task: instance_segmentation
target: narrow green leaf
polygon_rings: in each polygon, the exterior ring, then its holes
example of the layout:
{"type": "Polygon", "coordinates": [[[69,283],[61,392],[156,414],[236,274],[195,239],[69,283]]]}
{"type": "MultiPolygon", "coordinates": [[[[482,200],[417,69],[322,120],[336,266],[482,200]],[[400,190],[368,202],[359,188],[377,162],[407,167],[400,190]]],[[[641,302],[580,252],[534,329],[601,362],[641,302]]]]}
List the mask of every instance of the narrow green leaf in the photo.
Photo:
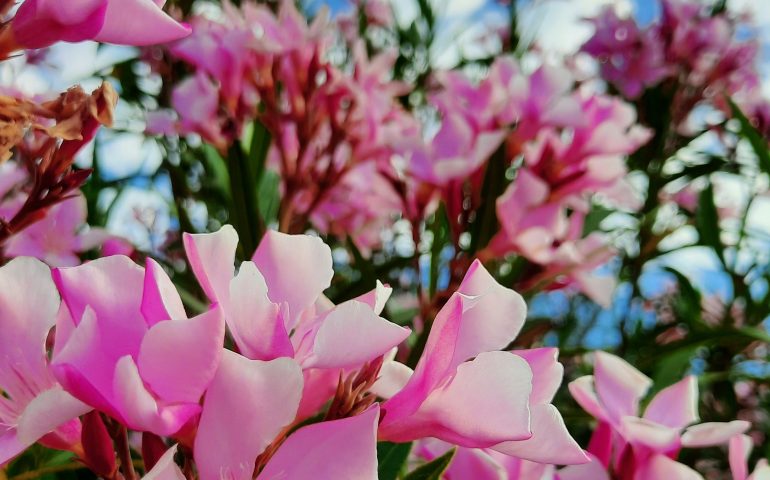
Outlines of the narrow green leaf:
{"type": "Polygon", "coordinates": [[[719,219],[717,209],[714,200],[714,195],[713,186],[710,182],[707,187],[700,193],[698,207],[695,215],[696,227],[700,236],[700,243],[705,246],[712,247],[724,266],[725,264],[724,247],[720,239],[719,219]]]}
{"type": "Polygon", "coordinates": [[[377,445],[378,471],[378,476],[379,480],[396,480],[401,472],[404,470],[405,464],[412,447],[412,443],[403,443],[379,442],[377,445]]]}
{"type": "Polygon", "coordinates": [[[754,127],[749,120],[732,100],[728,98],[729,103],[734,117],[740,122],[740,135],[749,142],[758,158],[760,167],[763,172],[770,174],[770,151],[768,148],[768,143],[754,127]]]}
{"type": "Polygon", "coordinates": [[[443,455],[409,473],[409,474],[404,477],[404,480],[439,480],[451,463],[456,452],[456,449],[452,449],[443,455]]]}

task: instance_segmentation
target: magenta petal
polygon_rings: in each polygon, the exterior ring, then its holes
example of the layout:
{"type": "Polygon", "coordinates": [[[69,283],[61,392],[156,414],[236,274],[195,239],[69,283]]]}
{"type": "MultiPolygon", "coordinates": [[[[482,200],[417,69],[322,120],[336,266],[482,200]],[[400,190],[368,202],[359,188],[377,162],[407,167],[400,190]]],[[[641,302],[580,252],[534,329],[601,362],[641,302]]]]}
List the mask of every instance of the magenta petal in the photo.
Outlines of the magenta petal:
{"type": "Polygon", "coordinates": [[[383,355],[404,341],[410,335],[410,330],[395,324],[375,314],[370,306],[360,302],[353,300],[337,306],[326,316],[316,334],[311,354],[306,361],[302,362],[304,368],[354,368],[383,355]]]}
{"type": "Polygon", "coordinates": [[[224,301],[228,299],[229,286],[234,274],[235,253],[238,245],[238,236],[234,228],[229,225],[224,225],[218,232],[207,234],[183,234],[184,247],[191,267],[202,288],[210,300],[215,303],[224,301]]]}
{"type": "Polygon", "coordinates": [[[226,320],[233,338],[241,353],[248,358],[258,360],[270,360],[281,357],[294,357],[294,351],[281,314],[279,306],[271,302],[267,296],[267,286],[264,279],[253,262],[247,261],[241,264],[238,274],[233,278],[230,284],[230,300],[227,310],[226,320]]]}
{"type": "Polygon", "coordinates": [[[288,329],[293,328],[297,319],[301,312],[312,305],[325,289],[329,287],[333,275],[331,250],[320,238],[304,235],[289,235],[274,231],[268,231],[261,241],[252,258],[268,285],[268,296],[275,303],[280,304],[286,302],[289,307],[288,329]]]}
{"type": "MultiPolygon", "coordinates": [[[[282,429],[294,420],[302,393],[302,373],[297,363],[287,357],[266,362],[248,359],[230,351],[225,350],[218,370],[207,392],[194,446],[195,458],[202,480],[218,480],[225,478],[236,480],[251,480],[257,456],[269,445],[282,429]]],[[[316,451],[323,447],[320,443],[314,445],[316,451]]],[[[309,450],[305,455],[313,455],[309,450]]]]}
{"type": "Polygon", "coordinates": [[[174,462],[174,457],[177,451],[177,447],[175,444],[165,452],[151,470],[142,477],[142,480],[184,480],[186,478],[181,470],[174,462]]]}
{"type": "Polygon", "coordinates": [[[204,391],[216,372],[224,342],[224,321],[221,309],[215,308],[191,319],[161,321],[153,326],[144,337],[137,362],[142,378],[158,398],[169,403],[198,403],[204,391]]]}
{"type": "Polygon", "coordinates": [[[681,429],[699,420],[698,409],[698,390],[697,379],[692,375],[658,392],[645,410],[644,418],[672,428],[681,429]]]}
{"type": "Polygon", "coordinates": [[[640,398],[644,396],[651,385],[652,381],[624,360],[616,356],[598,350],[595,355],[594,374],[594,384],[598,397],[613,421],[618,422],[623,416],[638,416],[640,398]]]}
{"type": "Polygon", "coordinates": [[[354,417],[312,424],[295,431],[281,446],[257,478],[259,480],[289,479],[294,480],[314,480],[323,479],[346,480],[377,480],[377,462],[376,447],[377,423],[379,416],[379,406],[375,404],[363,413],[354,417]]]}
{"type": "Polygon", "coordinates": [[[531,413],[532,437],[526,440],[505,442],[492,447],[496,451],[515,457],[539,463],[559,465],[569,465],[586,463],[590,461],[585,453],[570,435],[559,412],[553,405],[547,404],[533,405],[531,413]]]}
{"type": "Polygon", "coordinates": [[[190,28],[180,24],[167,15],[151,0],[109,0],[105,14],[102,28],[94,39],[101,42],[140,46],[164,43],[183,38],[190,34],[190,28]]]}
{"type": "Polygon", "coordinates": [[[174,285],[162,267],[155,261],[148,258],[145,269],[144,286],[141,308],[141,311],[148,325],[151,326],[163,320],[178,319],[182,319],[187,318],[182,301],[174,285]]]}
{"type": "Polygon", "coordinates": [[[749,422],[740,420],[735,420],[730,422],[715,422],[703,423],[689,427],[682,435],[681,439],[683,447],[698,448],[721,445],[727,443],[732,436],[744,433],[752,426],[749,422]]]}

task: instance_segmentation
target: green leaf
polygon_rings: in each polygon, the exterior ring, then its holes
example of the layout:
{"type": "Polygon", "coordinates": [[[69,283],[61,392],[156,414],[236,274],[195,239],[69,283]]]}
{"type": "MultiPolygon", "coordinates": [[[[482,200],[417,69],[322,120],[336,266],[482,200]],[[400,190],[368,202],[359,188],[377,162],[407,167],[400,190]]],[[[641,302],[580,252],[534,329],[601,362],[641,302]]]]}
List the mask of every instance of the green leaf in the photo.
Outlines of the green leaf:
{"type": "Polygon", "coordinates": [[[670,267],[666,267],[663,269],[672,274],[676,277],[679,288],[677,297],[675,298],[674,305],[675,312],[679,320],[686,322],[690,325],[701,322],[701,315],[702,311],[701,300],[701,294],[692,284],[688,277],[676,270],[670,267]]]}
{"type": "Polygon", "coordinates": [[[758,158],[760,167],[763,172],[770,174],[770,152],[767,141],[754,127],[749,120],[732,100],[728,98],[729,103],[734,117],[740,122],[740,129],[739,134],[749,142],[758,158]]]}
{"type": "Polygon", "coordinates": [[[440,271],[441,259],[441,254],[444,248],[450,240],[450,221],[447,215],[446,209],[442,203],[435,213],[429,227],[432,234],[432,241],[430,254],[429,297],[433,298],[438,289],[438,279],[440,271]]]}
{"type": "Polygon", "coordinates": [[[404,480],[439,480],[444,472],[447,470],[456,452],[456,449],[452,449],[443,455],[426,464],[421,466],[404,477],[404,480]]]}
{"type": "Polygon", "coordinates": [[[509,182],[506,178],[506,170],[509,164],[506,154],[504,144],[491,156],[485,173],[482,189],[482,201],[476,212],[476,217],[470,229],[471,235],[470,254],[474,254],[487,246],[489,242],[499,229],[496,208],[496,201],[504,192],[509,182]]]}
{"type": "Polygon", "coordinates": [[[403,443],[379,442],[377,445],[378,471],[378,476],[379,480],[396,480],[398,476],[403,470],[412,447],[412,443],[403,443]]]}
{"type": "Polygon", "coordinates": [[[714,195],[713,186],[710,182],[707,187],[701,191],[697,210],[695,215],[696,227],[699,233],[701,244],[712,248],[716,253],[723,265],[726,265],[724,254],[724,247],[720,239],[719,219],[717,209],[714,200],[714,195]]]}
{"type": "Polygon", "coordinates": [[[614,210],[598,204],[593,204],[588,214],[585,219],[583,229],[583,235],[584,237],[591,233],[599,230],[599,227],[602,221],[615,211],[614,210]]]}

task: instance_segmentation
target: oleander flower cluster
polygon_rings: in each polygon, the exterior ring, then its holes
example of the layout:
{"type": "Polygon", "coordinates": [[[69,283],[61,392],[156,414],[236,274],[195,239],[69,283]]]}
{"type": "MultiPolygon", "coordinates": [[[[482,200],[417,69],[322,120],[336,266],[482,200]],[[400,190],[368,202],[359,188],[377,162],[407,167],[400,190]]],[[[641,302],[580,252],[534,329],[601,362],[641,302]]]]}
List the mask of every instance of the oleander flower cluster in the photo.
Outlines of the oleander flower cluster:
{"type": "MultiPolygon", "coordinates": [[[[770,104],[764,94],[762,30],[736,1],[656,0],[628,12],[612,1],[578,23],[591,33],[568,54],[549,51],[529,29],[550,2],[487,2],[474,14],[424,1],[353,0],[343,7],[334,2],[180,0],[0,0],[0,480],[91,478],[110,480],[695,480],[768,479],[770,259],[767,254],[770,163],[770,104]]],[[[541,29],[562,27],[545,15],[541,29]]]]}

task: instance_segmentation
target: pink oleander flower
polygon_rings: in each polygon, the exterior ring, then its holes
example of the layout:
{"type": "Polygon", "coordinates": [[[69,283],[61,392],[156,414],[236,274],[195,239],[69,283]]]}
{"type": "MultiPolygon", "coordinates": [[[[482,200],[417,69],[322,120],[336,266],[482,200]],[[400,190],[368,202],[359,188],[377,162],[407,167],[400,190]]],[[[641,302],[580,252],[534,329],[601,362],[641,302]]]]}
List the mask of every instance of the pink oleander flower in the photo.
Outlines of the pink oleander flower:
{"type": "Polygon", "coordinates": [[[11,51],[17,48],[36,49],[47,47],[59,41],[74,42],[89,40],[110,43],[130,45],[148,45],[168,42],[187,36],[190,32],[189,28],[178,23],[161,10],[165,0],[85,0],[77,2],[64,2],[56,0],[24,0],[10,23],[10,28],[4,32],[0,40],[5,50],[11,51]]]}
{"type": "MultiPolygon", "coordinates": [[[[87,227],[86,199],[79,191],[68,199],[51,207],[45,217],[9,238],[4,247],[4,252],[7,257],[31,256],[39,259],[52,267],[66,267],[78,265],[82,262],[78,254],[101,246],[117,246],[122,244],[124,250],[128,247],[127,242],[110,234],[105,229],[87,227]]],[[[9,201],[10,205],[1,205],[0,209],[5,210],[8,206],[10,215],[2,214],[10,218],[11,212],[19,208],[25,198],[16,198],[9,201]]]]}
{"type": "Polygon", "coordinates": [[[513,457],[549,463],[569,464],[586,462],[588,458],[570,436],[557,410],[550,403],[561,382],[563,368],[556,360],[556,349],[543,349],[511,352],[497,351],[507,346],[518,334],[526,315],[526,306],[518,293],[500,286],[477,260],[470,268],[458,290],[436,316],[424,352],[413,373],[405,366],[392,362],[383,366],[382,378],[374,387],[374,391],[388,400],[384,403],[379,435],[382,440],[402,442],[428,437],[433,437],[455,445],[473,448],[488,448],[513,457]]]}
{"type": "Polygon", "coordinates": [[[97,259],[81,266],[54,270],[54,279],[62,296],[62,308],[58,317],[52,367],[55,375],[68,392],[89,405],[111,416],[131,429],[167,436],[175,434],[184,424],[200,413],[199,401],[214,376],[221,354],[225,327],[221,309],[216,308],[188,320],[178,293],[161,266],[149,258],[144,269],[123,255],[97,259]]]}
{"type": "Polygon", "coordinates": [[[652,384],[651,380],[619,357],[598,350],[594,358],[594,375],[578,378],[569,384],[570,392],[580,406],[599,421],[589,446],[589,451],[597,457],[605,467],[619,473],[623,479],[644,480],[654,480],[664,478],[698,478],[690,468],[674,461],[681,447],[698,448],[724,444],[733,436],[744,432],[749,426],[748,422],[738,420],[727,423],[698,423],[698,391],[696,377],[689,376],[657,393],[650,401],[640,418],[639,413],[640,402],[652,384]]]}
{"type": "Polygon", "coordinates": [[[733,480],[765,480],[770,477],[770,466],[765,458],[758,460],[753,473],[749,474],[748,458],[753,447],[753,440],[748,435],[740,434],[732,437],[729,441],[729,462],[733,480]]]}
{"type": "Polygon", "coordinates": [[[59,305],[59,298],[49,268],[36,259],[24,257],[12,260],[0,269],[0,377],[0,465],[4,464],[38,441],[51,448],[79,450],[81,425],[77,417],[89,411],[90,407],[65,392],[55,379],[49,367],[46,344],[50,329],[54,326],[59,305]]]}
{"type": "Polygon", "coordinates": [[[226,349],[216,374],[206,395],[194,447],[194,453],[201,480],[249,480],[255,477],[259,480],[269,480],[281,478],[301,480],[318,478],[364,480],[377,478],[376,436],[379,408],[376,404],[357,416],[312,424],[296,430],[284,439],[295,422],[303,391],[303,376],[299,364],[291,358],[280,358],[269,361],[250,360],[226,349]]]}
{"type": "Polygon", "coordinates": [[[381,286],[369,294],[334,306],[321,293],[329,286],[333,275],[331,249],[319,239],[306,235],[289,235],[273,231],[267,232],[250,260],[243,262],[235,274],[234,261],[239,236],[232,227],[226,226],[212,234],[185,235],[184,242],[193,271],[210,300],[222,308],[230,332],[240,352],[247,358],[266,361],[284,357],[293,358],[302,368],[306,383],[301,414],[311,414],[333,395],[341,373],[357,370],[369,362],[380,358],[408,337],[410,329],[398,326],[379,316],[392,289],[381,286]]]}
{"type": "Polygon", "coordinates": [[[617,87],[624,96],[631,99],[639,97],[647,87],[653,86],[671,74],[671,68],[666,64],[665,47],[662,40],[655,30],[640,30],[633,18],[620,18],[614,7],[608,6],[592,21],[597,32],[580,49],[599,60],[602,77],[617,87]]]}

